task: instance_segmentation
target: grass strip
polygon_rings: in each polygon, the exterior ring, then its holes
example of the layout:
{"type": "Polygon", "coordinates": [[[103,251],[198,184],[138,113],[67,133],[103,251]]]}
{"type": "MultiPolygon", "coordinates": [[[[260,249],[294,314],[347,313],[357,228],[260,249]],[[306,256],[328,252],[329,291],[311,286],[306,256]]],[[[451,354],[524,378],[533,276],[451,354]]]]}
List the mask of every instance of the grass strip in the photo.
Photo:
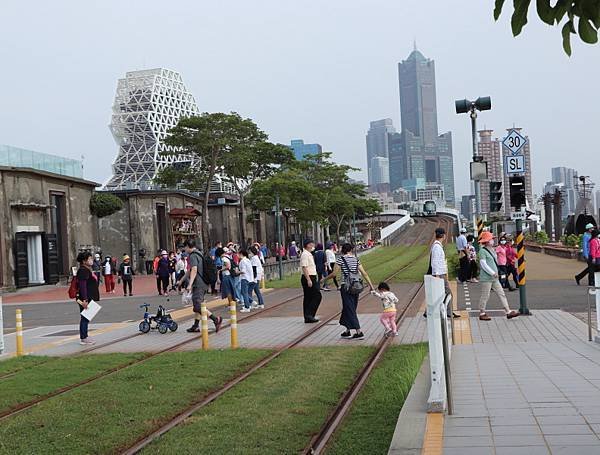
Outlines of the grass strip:
{"type": "Polygon", "coordinates": [[[364,363],[372,348],[355,346],[347,347],[301,348],[289,350],[245,381],[148,446],[144,452],[154,454],[189,453],[226,454],[293,454],[301,452],[318,430],[364,363]]]}
{"type": "Polygon", "coordinates": [[[20,404],[39,398],[57,390],[77,383],[93,377],[105,371],[128,363],[143,357],[145,354],[101,354],[83,356],[56,358],[38,357],[32,362],[33,357],[26,356],[15,359],[14,368],[18,368],[14,374],[1,380],[0,384],[0,411],[4,411],[15,407],[20,404]]]}
{"type": "Polygon", "coordinates": [[[402,345],[390,347],[385,353],[383,357],[368,379],[341,426],[334,435],[326,451],[327,455],[368,454],[387,454],[399,414],[427,352],[427,345],[422,343],[413,345],[402,345]]]}
{"type": "Polygon", "coordinates": [[[0,361],[0,378],[6,375],[12,374],[27,368],[33,367],[40,364],[47,362],[49,358],[42,356],[23,356],[21,357],[13,357],[5,359],[0,361]]]}
{"type": "MultiPolygon", "coordinates": [[[[422,247],[423,249],[421,257],[405,270],[397,275],[394,280],[396,282],[423,282],[423,277],[427,272],[430,260],[429,251],[429,247],[422,247]]],[[[449,280],[452,280],[456,278],[456,272],[453,266],[453,259],[456,255],[456,248],[454,243],[449,243],[444,246],[448,265],[449,275],[449,280]]]]}
{"type": "Polygon", "coordinates": [[[2,422],[0,426],[0,453],[20,454],[43,453],[71,453],[104,454],[114,452],[124,446],[129,445],[158,426],[165,423],[192,402],[197,400],[241,372],[268,353],[264,350],[240,350],[180,352],[163,354],[57,397],[53,398],[2,422]]]}
{"type": "Polygon", "coordinates": [[[388,279],[391,275],[412,262],[425,255],[426,250],[426,246],[414,246],[412,247],[408,247],[399,254],[391,259],[380,263],[370,269],[366,269],[375,285],[379,282],[388,279]]]}

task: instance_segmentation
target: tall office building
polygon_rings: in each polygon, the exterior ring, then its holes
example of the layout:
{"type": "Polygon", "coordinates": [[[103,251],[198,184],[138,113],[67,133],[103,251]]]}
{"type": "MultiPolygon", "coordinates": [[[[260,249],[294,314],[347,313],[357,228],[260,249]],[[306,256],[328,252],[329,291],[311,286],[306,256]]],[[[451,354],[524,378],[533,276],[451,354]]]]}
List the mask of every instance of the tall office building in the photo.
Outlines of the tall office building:
{"type": "MultiPolygon", "coordinates": [[[[510,215],[511,210],[510,203],[510,189],[508,176],[505,173],[504,166],[505,158],[512,153],[502,145],[502,138],[496,138],[492,139],[493,130],[479,130],[478,153],[487,164],[488,174],[488,181],[482,181],[480,189],[482,213],[490,213],[490,202],[489,181],[499,181],[503,183],[502,212],[506,215],[510,215]]],[[[529,207],[533,207],[532,179],[530,149],[530,144],[528,139],[526,144],[520,152],[525,157],[526,199],[529,207]]],[[[522,134],[520,128],[508,128],[507,135],[513,130],[515,130],[522,134]]]]}
{"type": "Polygon", "coordinates": [[[577,171],[575,169],[564,167],[556,167],[551,169],[552,181],[553,185],[558,185],[563,193],[562,217],[565,218],[570,214],[574,214],[576,208],[578,196],[575,187],[577,175],[577,171]]]}
{"type": "Polygon", "coordinates": [[[378,186],[382,184],[389,184],[389,162],[388,158],[381,156],[375,156],[371,159],[371,163],[370,167],[371,171],[369,185],[371,187],[378,186]]]}
{"type": "MultiPolygon", "coordinates": [[[[368,177],[368,184],[371,186],[380,183],[373,177],[380,174],[384,171],[381,169],[376,169],[371,166],[385,163],[374,158],[379,157],[388,158],[389,154],[389,134],[394,133],[396,131],[393,125],[392,119],[387,118],[385,119],[370,122],[370,127],[367,133],[366,138],[368,177]]],[[[388,165],[386,183],[389,183],[389,162],[384,164],[388,165]]]]}
{"type": "Polygon", "coordinates": [[[113,175],[105,187],[109,189],[139,188],[151,184],[158,170],[167,165],[181,161],[190,161],[183,157],[166,156],[162,154],[172,149],[163,142],[169,130],[176,125],[180,118],[199,114],[195,99],[185,86],[180,73],[162,68],[128,72],[118,81],[110,129],[119,148],[117,156],[113,164],[113,175]]]}
{"type": "Polygon", "coordinates": [[[292,139],[290,147],[294,153],[297,160],[301,160],[307,155],[316,155],[322,153],[322,146],[317,143],[311,144],[307,144],[301,139],[292,139]]]}
{"type": "Polygon", "coordinates": [[[407,59],[398,64],[401,122],[402,130],[400,134],[390,134],[388,142],[390,169],[390,185],[394,190],[404,180],[423,178],[426,182],[442,184],[444,188],[445,202],[453,207],[455,201],[452,145],[452,137],[450,131],[439,136],[437,124],[437,117],[434,61],[426,58],[415,48],[407,59]]]}

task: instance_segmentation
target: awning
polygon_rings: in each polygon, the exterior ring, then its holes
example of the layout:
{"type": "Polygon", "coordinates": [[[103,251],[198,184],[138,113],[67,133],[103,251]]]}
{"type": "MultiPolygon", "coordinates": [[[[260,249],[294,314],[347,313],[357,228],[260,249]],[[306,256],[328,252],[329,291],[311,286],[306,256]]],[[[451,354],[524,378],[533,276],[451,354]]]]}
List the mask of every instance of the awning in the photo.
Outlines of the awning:
{"type": "Polygon", "coordinates": [[[201,215],[201,213],[198,209],[194,208],[174,208],[169,211],[169,215],[175,217],[196,217],[201,215]]]}

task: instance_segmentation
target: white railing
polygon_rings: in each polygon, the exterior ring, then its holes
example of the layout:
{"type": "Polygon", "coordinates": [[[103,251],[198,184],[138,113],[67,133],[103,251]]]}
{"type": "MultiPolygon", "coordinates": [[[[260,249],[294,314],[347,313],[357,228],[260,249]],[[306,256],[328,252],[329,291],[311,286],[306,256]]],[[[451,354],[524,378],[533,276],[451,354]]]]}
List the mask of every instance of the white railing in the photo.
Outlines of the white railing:
{"type": "Polygon", "coordinates": [[[411,218],[409,213],[405,211],[402,211],[405,212],[402,217],[393,223],[381,229],[381,236],[380,240],[383,241],[394,233],[405,226],[405,225],[411,221],[411,218]]]}
{"type": "Polygon", "coordinates": [[[427,321],[431,385],[427,406],[427,412],[443,412],[447,409],[451,410],[451,406],[447,406],[450,402],[446,378],[449,378],[449,367],[446,371],[445,364],[450,365],[451,349],[451,319],[447,317],[447,305],[451,305],[451,298],[446,299],[444,280],[430,275],[424,275],[424,281],[427,309],[427,321]],[[443,335],[444,331],[446,336],[445,341],[443,335]]]}

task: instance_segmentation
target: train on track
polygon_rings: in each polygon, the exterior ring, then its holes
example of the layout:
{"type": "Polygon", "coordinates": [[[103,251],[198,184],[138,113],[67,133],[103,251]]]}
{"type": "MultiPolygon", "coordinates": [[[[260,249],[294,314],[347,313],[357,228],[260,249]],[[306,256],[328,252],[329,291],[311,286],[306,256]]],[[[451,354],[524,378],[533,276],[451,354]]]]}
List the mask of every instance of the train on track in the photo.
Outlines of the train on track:
{"type": "Polygon", "coordinates": [[[414,201],[410,203],[409,211],[411,216],[421,216],[430,217],[437,216],[437,206],[436,201],[432,200],[427,200],[425,201],[414,201]]]}

